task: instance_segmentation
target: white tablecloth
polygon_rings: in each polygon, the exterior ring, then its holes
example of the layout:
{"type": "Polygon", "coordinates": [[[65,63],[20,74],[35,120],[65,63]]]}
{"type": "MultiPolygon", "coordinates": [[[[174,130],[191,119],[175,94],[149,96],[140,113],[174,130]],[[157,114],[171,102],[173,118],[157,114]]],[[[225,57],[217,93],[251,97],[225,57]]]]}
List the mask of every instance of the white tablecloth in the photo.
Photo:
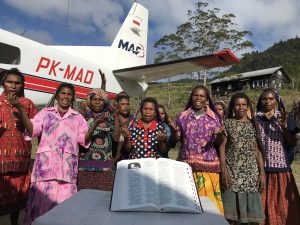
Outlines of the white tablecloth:
{"type": "Polygon", "coordinates": [[[33,225],[120,225],[196,225],[228,225],[227,221],[221,216],[213,202],[206,197],[201,197],[201,201],[204,212],[203,214],[175,213],[163,213],[141,212],[113,212],[109,211],[111,196],[111,192],[100,191],[96,190],[81,190],[77,194],[51,210],[44,215],[38,218],[34,221],[33,225]]]}

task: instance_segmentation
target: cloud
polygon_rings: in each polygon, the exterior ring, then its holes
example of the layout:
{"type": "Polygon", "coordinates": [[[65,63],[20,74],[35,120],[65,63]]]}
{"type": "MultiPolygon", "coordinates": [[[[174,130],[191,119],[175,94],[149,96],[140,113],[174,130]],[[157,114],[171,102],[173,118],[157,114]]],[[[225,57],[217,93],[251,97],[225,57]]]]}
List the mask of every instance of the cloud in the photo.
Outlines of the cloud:
{"type": "Polygon", "coordinates": [[[21,1],[17,0],[4,0],[6,4],[16,9],[32,18],[47,20],[59,24],[67,26],[69,32],[79,32],[83,34],[88,34],[98,30],[103,31],[104,37],[101,37],[110,42],[112,37],[111,33],[116,31],[116,27],[120,26],[119,20],[119,16],[124,14],[122,6],[120,2],[108,0],[75,0],[69,1],[55,0],[48,1],[32,0],[21,1]],[[101,28],[109,26],[112,20],[114,25],[113,24],[112,28],[102,29],[101,28]]]}
{"type": "Polygon", "coordinates": [[[46,31],[40,30],[28,29],[24,34],[24,36],[30,39],[47,45],[51,45],[55,43],[53,37],[46,31]]]}
{"type": "Polygon", "coordinates": [[[153,63],[155,54],[158,50],[153,47],[155,42],[159,40],[162,36],[176,32],[177,26],[183,23],[188,20],[187,11],[193,7],[196,1],[188,0],[168,0],[160,1],[158,0],[154,1],[142,0],[140,1],[149,11],[149,18],[151,26],[149,26],[148,35],[148,48],[147,59],[148,63],[153,63]]]}
{"type": "MultiPolygon", "coordinates": [[[[256,50],[262,51],[271,46],[276,42],[300,35],[299,25],[300,23],[300,2],[297,0],[270,0],[241,0],[237,1],[227,0],[209,0],[208,2],[210,8],[219,8],[221,14],[232,13],[236,15],[235,21],[237,25],[234,28],[241,31],[244,30],[250,30],[253,34],[249,39],[254,42],[256,50]]],[[[152,34],[150,34],[150,40],[156,41],[165,34],[168,34],[176,31],[176,27],[187,20],[187,9],[193,9],[195,1],[190,0],[186,1],[177,0],[173,1],[165,0],[167,1],[156,1],[154,5],[152,0],[151,4],[144,1],[150,10],[150,17],[155,26],[152,30],[152,34]]],[[[236,53],[239,56],[252,49],[247,49],[236,53]]],[[[152,57],[153,57],[155,50],[150,50],[152,57]]]]}
{"type": "Polygon", "coordinates": [[[145,0],[140,2],[147,7],[149,11],[149,17],[154,28],[153,30],[153,35],[163,35],[173,33],[176,31],[176,27],[188,19],[187,15],[187,11],[193,7],[195,1],[187,0],[173,0],[155,1],[155,3],[152,1],[147,1],[145,0]]]}
{"type": "Polygon", "coordinates": [[[233,12],[236,16],[237,27],[242,30],[250,30],[253,34],[252,39],[256,44],[256,49],[261,51],[271,46],[274,42],[278,42],[279,40],[283,40],[294,37],[299,34],[300,14],[300,4],[298,0],[274,0],[270,1],[266,0],[241,0],[232,2],[231,0],[225,0],[221,1],[215,0],[209,3],[210,5],[221,9],[221,13],[226,13],[233,12]]]}
{"type": "MultiPolygon", "coordinates": [[[[187,20],[187,10],[192,8],[193,6],[192,1],[176,0],[167,0],[165,1],[160,1],[160,2],[156,4],[152,4],[149,6],[150,14],[150,18],[155,22],[157,26],[161,28],[164,24],[173,24],[177,25],[187,20]]],[[[166,27],[162,30],[174,29],[172,28],[166,28],[166,27]]]]}
{"type": "Polygon", "coordinates": [[[54,39],[51,34],[47,31],[46,30],[28,29],[20,25],[13,19],[8,19],[10,20],[6,20],[0,24],[2,28],[5,24],[5,29],[6,29],[13,33],[24,36],[25,37],[36,41],[45,44],[53,44],[55,43],[54,39]]]}

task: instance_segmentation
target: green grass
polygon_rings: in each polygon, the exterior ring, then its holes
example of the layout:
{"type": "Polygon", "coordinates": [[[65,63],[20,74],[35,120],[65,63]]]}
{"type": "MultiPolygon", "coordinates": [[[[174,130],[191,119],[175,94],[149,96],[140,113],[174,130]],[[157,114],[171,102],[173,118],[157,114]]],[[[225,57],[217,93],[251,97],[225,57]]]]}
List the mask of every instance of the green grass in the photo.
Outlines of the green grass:
{"type": "MultiPolygon", "coordinates": [[[[166,109],[171,118],[175,119],[177,114],[184,109],[186,103],[189,95],[193,87],[198,84],[196,80],[191,80],[185,79],[187,80],[183,80],[171,83],[171,89],[170,93],[171,99],[169,108],[166,109]]],[[[165,83],[151,83],[148,88],[146,92],[144,93],[144,97],[153,97],[157,99],[160,104],[167,106],[168,97],[167,84],[165,83]]],[[[288,111],[290,110],[293,102],[300,100],[300,91],[295,91],[283,89],[280,92],[288,111]]],[[[262,90],[252,90],[245,92],[256,105],[256,103],[262,90]]],[[[131,103],[132,112],[134,112],[138,104],[137,105],[138,98],[132,98],[131,103]]],[[[218,97],[220,98],[213,97],[213,100],[222,100],[226,103],[230,102],[229,101],[230,97],[218,97]]]]}

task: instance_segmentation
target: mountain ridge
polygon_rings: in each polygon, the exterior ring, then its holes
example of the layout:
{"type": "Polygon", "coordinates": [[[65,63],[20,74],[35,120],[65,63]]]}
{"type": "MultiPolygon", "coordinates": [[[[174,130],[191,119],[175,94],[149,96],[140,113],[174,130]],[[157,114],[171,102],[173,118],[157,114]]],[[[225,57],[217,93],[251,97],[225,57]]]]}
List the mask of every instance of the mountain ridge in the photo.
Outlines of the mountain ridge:
{"type": "Polygon", "coordinates": [[[280,41],[276,43],[264,51],[260,52],[256,51],[249,53],[245,53],[241,59],[239,64],[232,66],[229,70],[225,71],[222,75],[230,74],[241,73],[258,70],[279,66],[283,66],[283,68],[291,78],[299,78],[300,74],[300,38],[296,36],[295,38],[292,38],[285,41],[280,41]]]}

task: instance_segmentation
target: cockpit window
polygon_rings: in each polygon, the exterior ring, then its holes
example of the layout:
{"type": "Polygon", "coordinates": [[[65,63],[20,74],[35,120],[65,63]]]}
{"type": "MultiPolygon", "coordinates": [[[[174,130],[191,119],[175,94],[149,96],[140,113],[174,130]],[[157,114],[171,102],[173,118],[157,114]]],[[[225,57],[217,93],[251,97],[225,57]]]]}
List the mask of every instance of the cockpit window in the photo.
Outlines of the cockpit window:
{"type": "Polygon", "coordinates": [[[11,64],[16,65],[20,64],[20,58],[21,52],[20,54],[20,49],[14,46],[3,43],[0,42],[0,63],[3,64],[11,64]]]}

